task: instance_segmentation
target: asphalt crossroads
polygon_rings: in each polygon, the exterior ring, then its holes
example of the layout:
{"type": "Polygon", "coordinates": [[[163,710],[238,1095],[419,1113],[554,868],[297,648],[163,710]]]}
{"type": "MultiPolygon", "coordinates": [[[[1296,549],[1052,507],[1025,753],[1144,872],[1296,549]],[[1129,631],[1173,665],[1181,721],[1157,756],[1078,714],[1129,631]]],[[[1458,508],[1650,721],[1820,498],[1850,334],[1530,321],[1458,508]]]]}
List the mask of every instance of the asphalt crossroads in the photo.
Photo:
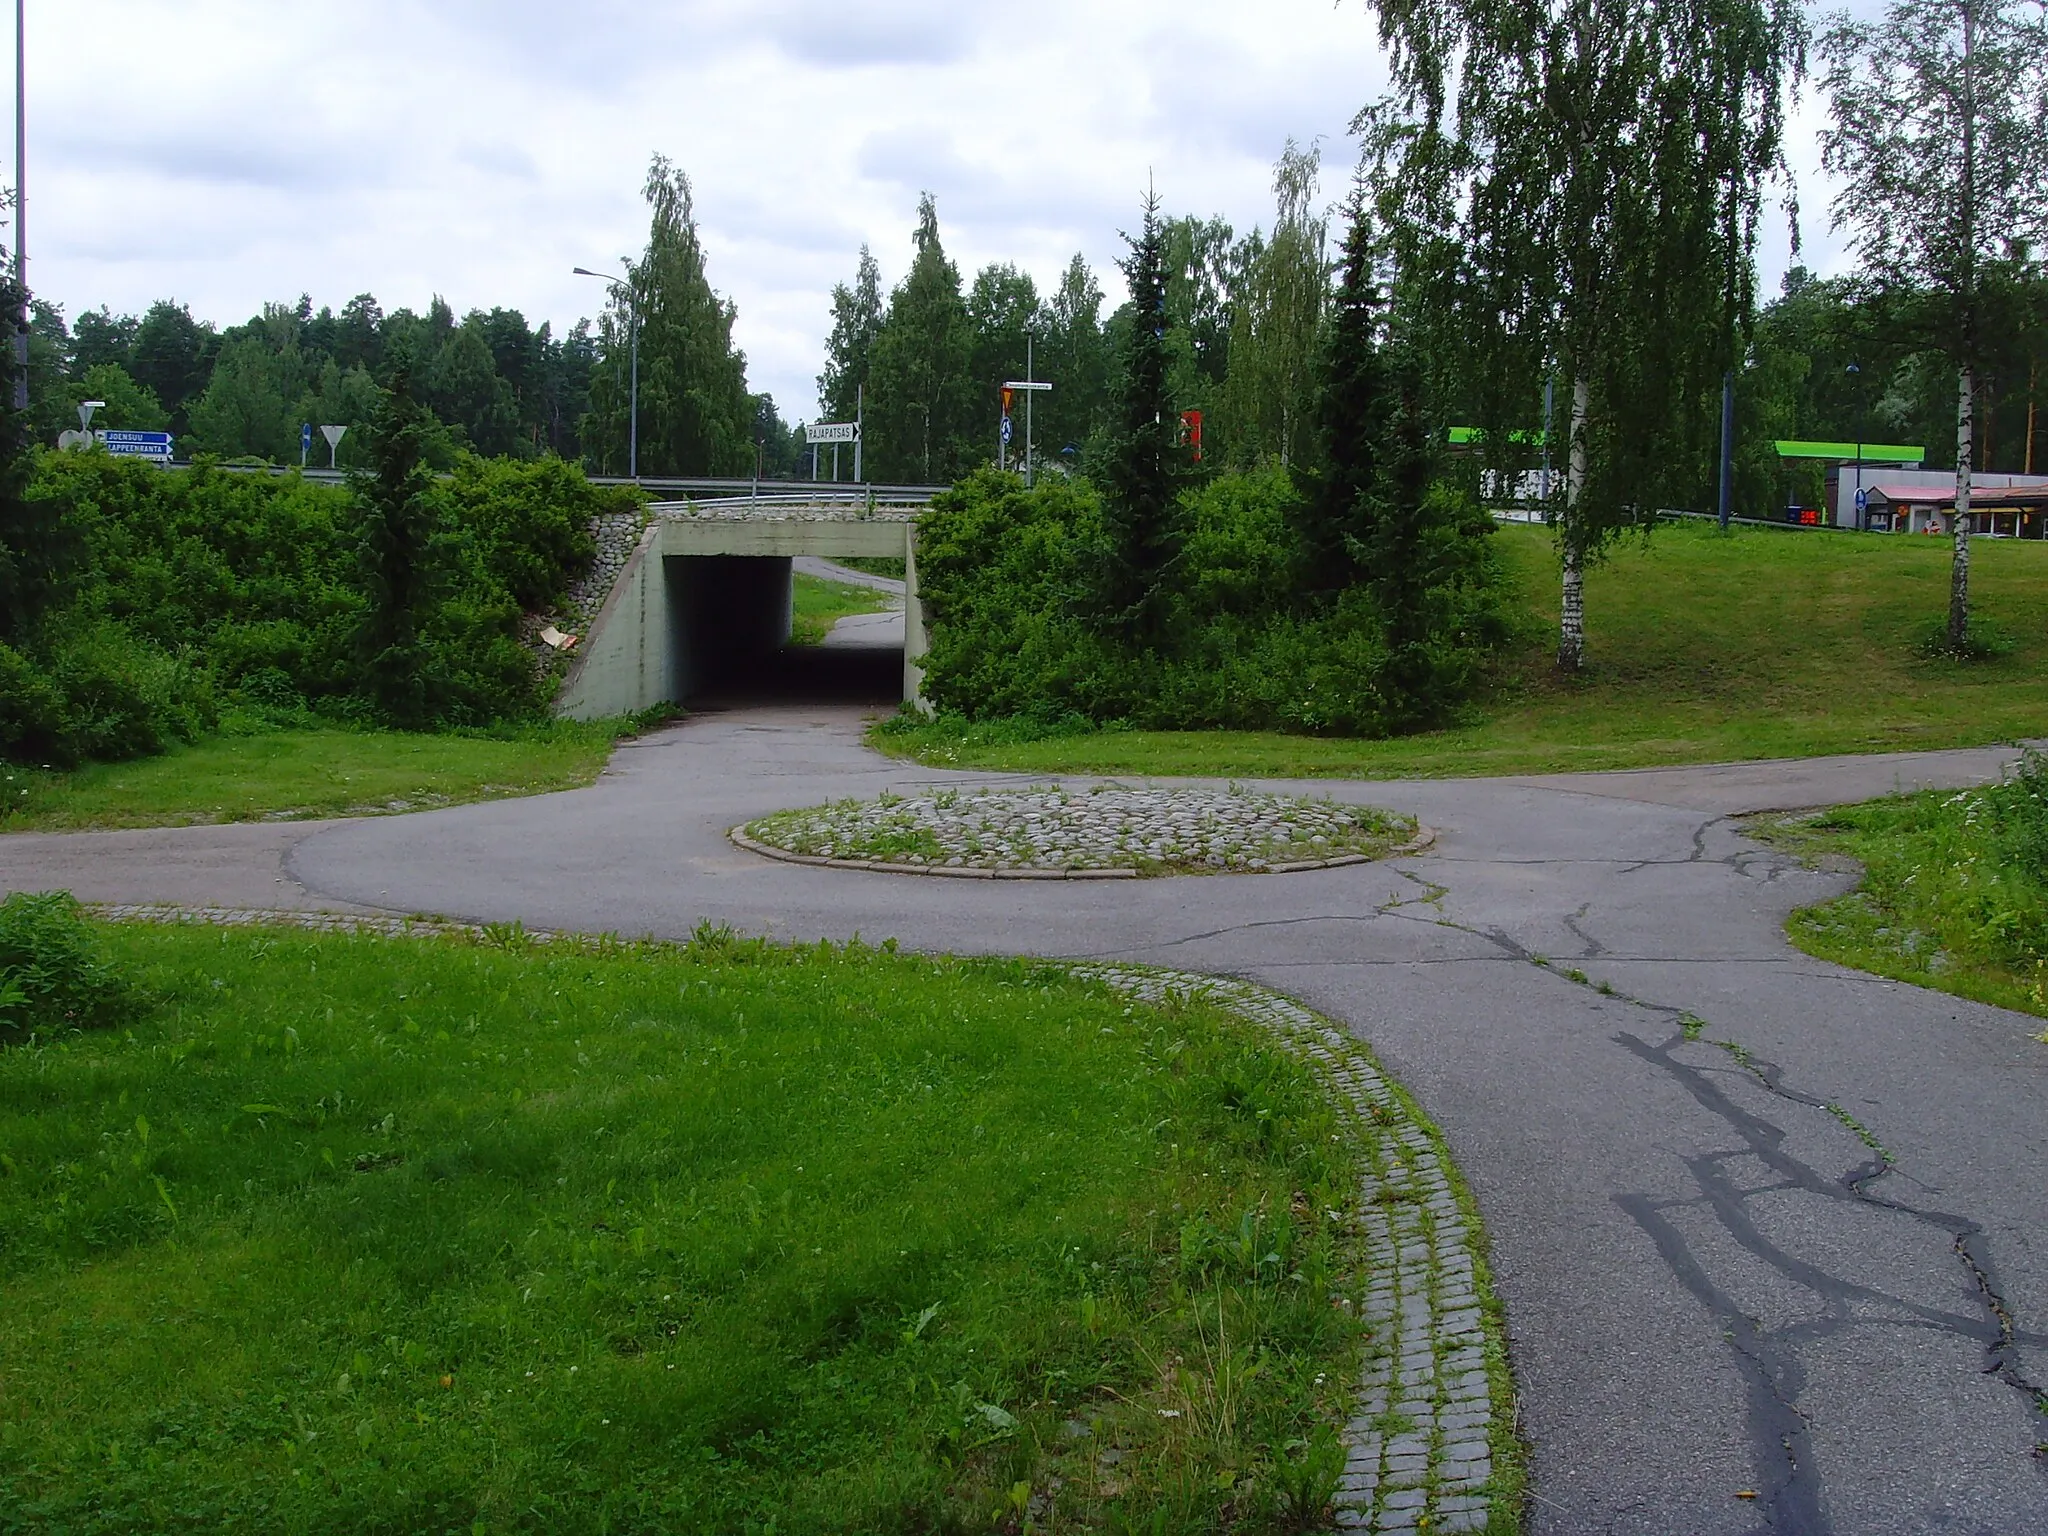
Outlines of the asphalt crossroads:
{"type": "Polygon", "coordinates": [[[766,811],[962,776],[884,760],[861,746],[859,709],[790,706],[709,714],[625,746],[589,790],[388,819],[0,839],[0,889],[72,888],[83,900],[362,909],[681,937],[705,921],[789,939],[894,938],[915,949],[1118,959],[1250,978],[1299,998],[1361,1035],[1444,1129],[1487,1220],[1532,1457],[1534,1532],[1713,1536],[1776,1533],[2028,1535],[2048,1530],[2048,1416],[2048,1056],[2036,1021],[1823,965],[1786,945],[1783,917],[1846,886],[1745,841],[1731,816],[1994,779],[2012,755],[1998,750],[1519,780],[1276,785],[1415,813],[1442,834],[1429,855],[1320,873],[1105,883],[968,882],[802,868],[738,852],[726,829],[766,811]]]}

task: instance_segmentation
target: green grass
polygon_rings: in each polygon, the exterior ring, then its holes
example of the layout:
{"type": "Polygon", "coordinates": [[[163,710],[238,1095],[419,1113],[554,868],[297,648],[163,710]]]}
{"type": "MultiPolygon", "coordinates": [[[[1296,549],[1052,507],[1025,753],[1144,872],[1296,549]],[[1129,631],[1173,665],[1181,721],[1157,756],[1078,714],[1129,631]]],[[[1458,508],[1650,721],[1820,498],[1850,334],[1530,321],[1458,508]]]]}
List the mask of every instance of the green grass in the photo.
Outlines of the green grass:
{"type": "Polygon", "coordinates": [[[2048,1018],[2048,870],[2042,859],[2048,827],[2048,776],[2026,777],[1992,790],[1906,795],[1820,813],[1758,819],[1750,834],[1820,864],[1854,860],[1865,878],[1847,897],[1794,913],[1786,928],[1794,945],[1818,958],[2005,1008],[2048,1018]]]}
{"type": "Polygon", "coordinates": [[[0,832],[60,831],[387,814],[582,787],[596,780],[618,738],[633,721],[559,722],[504,736],[295,729],[210,737],[151,758],[61,772],[0,766],[0,832]]]}
{"type": "Polygon", "coordinates": [[[1516,592],[1521,635],[1487,698],[1456,728],[1383,742],[1313,738],[1270,733],[1109,731],[1055,736],[1000,723],[979,728],[905,718],[882,723],[870,738],[881,750],[938,765],[1027,772],[1275,777],[1430,777],[1600,770],[1705,762],[1952,747],[2048,734],[2048,544],[1979,540],[1973,554],[1975,613],[2018,641],[2004,655],[1964,664],[1928,656],[1924,642],[1947,611],[1948,544],[1937,539],[1735,530],[1685,524],[1660,527],[1647,547],[1632,543],[1588,578],[1589,663],[1583,678],[1563,681],[1552,670],[1557,606],[1555,559],[1545,530],[1504,526],[1497,541],[1516,592]]]}
{"type": "Polygon", "coordinates": [[[105,944],[155,1002],[130,1024],[0,1051],[0,1532],[1283,1531],[1334,1487],[1363,1342],[1342,1301],[1360,1294],[1354,1191],[1370,1128],[1340,1114],[1308,1068],[1244,1024],[1206,1007],[1144,1008],[1035,964],[917,960],[867,948],[782,950],[708,934],[684,952],[604,943],[389,941],[274,929],[105,928],[105,944]]]}
{"type": "Polygon", "coordinates": [[[885,611],[894,605],[889,595],[873,589],[799,574],[794,577],[793,618],[791,644],[816,645],[822,643],[837,622],[848,616],[885,611]]]}

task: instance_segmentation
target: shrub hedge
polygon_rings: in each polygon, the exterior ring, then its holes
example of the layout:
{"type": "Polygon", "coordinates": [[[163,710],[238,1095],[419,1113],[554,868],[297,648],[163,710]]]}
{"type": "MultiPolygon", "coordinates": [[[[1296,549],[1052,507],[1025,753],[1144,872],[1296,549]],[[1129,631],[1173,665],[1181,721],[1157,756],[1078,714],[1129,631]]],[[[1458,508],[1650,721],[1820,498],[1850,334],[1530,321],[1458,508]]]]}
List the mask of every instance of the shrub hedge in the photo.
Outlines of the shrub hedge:
{"type": "MultiPolygon", "coordinates": [[[[1172,559],[1157,594],[1162,639],[1131,645],[1091,618],[1092,575],[1108,557],[1101,496],[1086,480],[1051,477],[1029,491],[1016,476],[983,469],[936,499],[920,530],[918,566],[932,649],[925,660],[927,697],[943,712],[975,721],[1090,721],[1153,729],[1276,729],[1315,734],[1382,735],[1437,719],[1467,698],[1503,629],[1484,513],[1450,508],[1442,519],[1468,551],[1435,582],[1426,692],[1411,685],[1419,664],[1412,648],[1390,644],[1388,619],[1369,584],[1318,592],[1300,530],[1306,489],[1278,466],[1212,478],[1180,497],[1172,559]]],[[[1430,494],[1449,501],[1460,493],[1441,486],[1430,494]]]]}
{"type": "MultiPolygon", "coordinates": [[[[357,556],[364,520],[358,494],[299,478],[238,474],[204,463],[176,473],[99,454],[37,454],[26,491],[39,559],[52,568],[34,606],[0,616],[0,757],[55,766],[144,755],[212,728],[225,707],[275,717],[376,718],[355,650],[366,609],[357,556]]],[[[430,604],[417,616],[431,681],[432,724],[479,725],[535,713],[552,686],[518,638],[521,613],[551,609],[591,558],[590,519],[639,493],[594,487],[566,463],[465,460],[433,488],[433,533],[428,546],[430,604]]]]}

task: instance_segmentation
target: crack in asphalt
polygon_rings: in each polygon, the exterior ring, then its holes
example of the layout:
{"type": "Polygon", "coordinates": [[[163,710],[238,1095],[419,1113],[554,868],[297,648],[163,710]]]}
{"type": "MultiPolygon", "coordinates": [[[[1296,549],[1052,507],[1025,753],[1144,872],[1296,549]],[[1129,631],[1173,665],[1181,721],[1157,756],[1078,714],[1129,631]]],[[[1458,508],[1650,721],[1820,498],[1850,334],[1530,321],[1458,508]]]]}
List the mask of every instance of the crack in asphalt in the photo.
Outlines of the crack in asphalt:
{"type": "MultiPolygon", "coordinates": [[[[1671,1022],[1676,1032],[1660,1047],[1624,1030],[1613,1041],[1677,1084],[1742,1139],[1741,1149],[1681,1157],[1700,1193],[1678,1200],[1641,1193],[1617,1194],[1614,1203],[1642,1229],[1678,1282],[1719,1323],[1744,1377],[1750,1438],[1758,1479],[1759,1532],[1830,1536],[1834,1529],[1824,1510],[1825,1478],[1819,1471],[1800,1397],[1808,1381],[1799,1349],[1856,1327],[1914,1328],[1962,1338],[1986,1350],[1985,1374],[1996,1376],[2048,1415],[2048,1391],[2024,1375],[2019,1349],[2048,1345],[2048,1335],[2021,1329],[1999,1284],[1983,1224],[1962,1215],[1913,1205],[1872,1191],[1874,1183],[1893,1175],[1914,1184],[1868,1128],[1840,1104],[1786,1085],[1782,1069],[1732,1041],[1706,1042],[1729,1054],[1745,1078],[1783,1102],[1828,1114],[1870,1147],[1875,1155],[1831,1179],[1784,1151],[1786,1129],[1741,1107],[1713,1081],[1715,1070],[1680,1061],[1676,1053],[1699,1041],[1703,1023],[1689,1009],[1658,1003],[1576,976],[1567,976],[1505,931],[1461,924],[1440,911],[1431,924],[1456,929],[1568,983],[1671,1022]],[[1982,1306],[1978,1317],[1953,1313],[1848,1280],[1788,1253],[1765,1236],[1749,1214],[1749,1203],[1765,1189],[1744,1190],[1721,1168],[1724,1161],[1754,1156],[1781,1176],[1772,1189],[1879,1210],[1944,1232],[1982,1306]],[[1708,1209],[1735,1244],[1786,1280],[1820,1298],[1828,1313],[1819,1321],[1769,1330],[1720,1287],[1668,1212],[1700,1207],[1708,1209]],[[1868,1320],[1851,1312],[1854,1303],[1894,1308],[1905,1316],[1868,1320]]],[[[1563,922],[1588,948],[1582,959],[1611,958],[1584,926],[1590,901],[1563,922]]],[[[1737,859],[1780,864],[1781,857],[1769,851],[1715,860],[1747,876],[1737,859]]],[[[1702,851],[1706,829],[1731,818],[1716,818],[1695,831],[1695,848],[1702,851]]],[[[1408,902],[1381,909],[1388,916],[1422,922],[1401,909],[1408,902]]],[[[2037,1453],[2033,1464],[2048,1476],[2048,1463],[2037,1453]]]]}
{"type": "Polygon", "coordinates": [[[1579,908],[1577,912],[1563,919],[1564,926],[1585,946],[1576,958],[1587,960],[1599,959],[1607,956],[1607,949],[1598,939],[1585,931],[1581,924],[1589,912],[1592,904],[1589,900],[1579,908]]]}

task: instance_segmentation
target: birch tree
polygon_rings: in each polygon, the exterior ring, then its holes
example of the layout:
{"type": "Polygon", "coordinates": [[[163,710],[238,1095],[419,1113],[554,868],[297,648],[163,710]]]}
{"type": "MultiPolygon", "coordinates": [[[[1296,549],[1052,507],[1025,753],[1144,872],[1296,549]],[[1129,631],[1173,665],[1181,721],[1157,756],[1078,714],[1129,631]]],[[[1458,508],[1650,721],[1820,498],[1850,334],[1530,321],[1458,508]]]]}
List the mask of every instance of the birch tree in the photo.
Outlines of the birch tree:
{"type": "Polygon", "coordinates": [[[1895,0],[1881,18],[1861,21],[1843,12],[1828,17],[1821,38],[1831,125],[1823,134],[1823,164],[1843,181],[1832,210],[1880,291],[1930,315],[1940,349],[1956,367],[1956,499],[1947,641],[1952,652],[1967,652],[1972,481],[1977,435],[1975,418],[1989,297],[2048,230],[2048,8],[2039,0],[1895,0]]]}
{"type": "Polygon", "coordinates": [[[1278,205],[1274,231],[1246,274],[1245,291],[1235,307],[1221,414],[1232,457],[1245,466],[1276,458],[1285,466],[1313,458],[1316,432],[1314,401],[1317,352],[1330,289],[1326,220],[1314,205],[1319,189],[1320,155],[1313,146],[1303,150],[1290,139],[1275,170],[1274,186],[1278,205]]]}
{"type": "Polygon", "coordinates": [[[1719,430],[1713,400],[1754,307],[1753,251],[1764,192],[1779,168],[1784,85],[1803,68],[1805,34],[1799,0],[1375,0],[1397,91],[1360,115],[1404,290],[1422,314],[1434,359],[1469,380],[1493,467],[1521,469],[1546,375],[1560,375],[1570,402],[1564,497],[1550,509],[1561,561],[1560,670],[1577,671],[1584,659],[1584,571],[1626,529],[1646,525],[1661,502],[1690,494],[1719,430]]]}

